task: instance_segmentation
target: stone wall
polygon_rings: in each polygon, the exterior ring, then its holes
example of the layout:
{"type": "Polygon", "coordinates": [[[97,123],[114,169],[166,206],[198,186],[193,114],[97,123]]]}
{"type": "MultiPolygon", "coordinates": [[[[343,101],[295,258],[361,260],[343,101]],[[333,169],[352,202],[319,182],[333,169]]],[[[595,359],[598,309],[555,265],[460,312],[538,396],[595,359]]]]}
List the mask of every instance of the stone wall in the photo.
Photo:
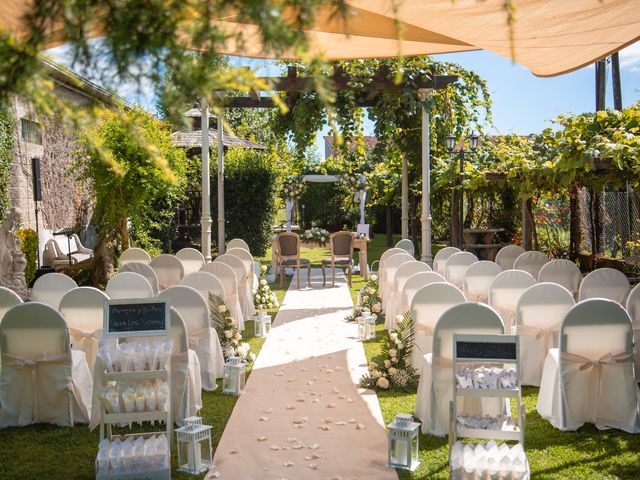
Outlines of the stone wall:
{"type": "MultiPolygon", "coordinates": [[[[57,230],[61,228],[88,224],[92,212],[90,192],[86,185],[78,181],[74,174],[74,163],[77,146],[73,137],[64,131],[59,122],[54,119],[39,116],[29,103],[18,97],[13,98],[13,109],[16,127],[15,132],[14,160],[11,174],[9,194],[10,206],[18,208],[22,213],[22,228],[30,228],[35,230],[35,203],[33,198],[31,158],[36,157],[40,158],[42,194],[43,200],[39,204],[39,229],[57,230]],[[23,141],[21,120],[23,118],[39,122],[42,128],[42,146],[23,141]]],[[[59,86],[58,91],[64,99],[81,104],[86,102],[86,97],[59,86]]]]}

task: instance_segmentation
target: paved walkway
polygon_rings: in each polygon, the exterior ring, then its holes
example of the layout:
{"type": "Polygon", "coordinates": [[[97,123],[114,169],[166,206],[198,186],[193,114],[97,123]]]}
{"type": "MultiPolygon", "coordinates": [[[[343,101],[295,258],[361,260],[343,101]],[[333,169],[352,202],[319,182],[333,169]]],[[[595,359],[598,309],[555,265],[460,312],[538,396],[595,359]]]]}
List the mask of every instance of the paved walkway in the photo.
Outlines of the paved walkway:
{"type": "Polygon", "coordinates": [[[342,277],[337,279],[335,288],[322,288],[321,271],[313,269],[312,274],[312,288],[297,289],[295,280],[289,289],[269,335],[259,355],[247,384],[247,391],[238,401],[224,431],[213,461],[221,478],[238,480],[251,479],[337,479],[397,479],[395,471],[387,468],[387,440],[379,405],[375,393],[356,388],[357,381],[366,370],[366,360],[362,344],[357,342],[357,325],[345,323],[343,319],[353,306],[347,285],[342,277]]]}

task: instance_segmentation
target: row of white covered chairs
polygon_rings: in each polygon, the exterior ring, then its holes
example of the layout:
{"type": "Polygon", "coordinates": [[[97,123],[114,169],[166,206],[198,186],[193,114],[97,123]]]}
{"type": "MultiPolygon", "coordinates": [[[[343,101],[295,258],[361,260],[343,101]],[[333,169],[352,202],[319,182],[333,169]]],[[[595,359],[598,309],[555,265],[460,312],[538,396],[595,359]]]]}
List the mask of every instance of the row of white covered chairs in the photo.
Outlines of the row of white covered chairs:
{"type": "MultiPolygon", "coordinates": [[[[134,272],[143,275],[150,283],[155,294],[167,287],[184,283],[182,279],[189,278],[188,284],[193,284],[194,277],[189,277],[202,271],[214,274],[223,283],[225,295],[224,299],[234,317],[238,323],[238,327],[243,330],[244,320],[255,314],[253,295],[254,291],[257,287],[257,278],[253,258],[246,248],[232,246],[225,254],[218,256],[213,263],[206,263],[201,253],[194,249],[188,248],[180,250],[176,255],[163,254],[151,259],[148,253],[141,249],[131,248],[125,250],[120,258],[121,272],[134,272]]],[[[230,245],[242,243],[247,244],[236,238],[230,245]]]]}
{"type": "MultiPolygon", "coordinates": [[[[636,383],[632,358],[633,334],[631,319],[626,311],[617,303],[607,299],[596,298],[583,301],[565,309],[559,328],[559,348],[549,348],[546,357],[537,407],[540,414],[561,430],[576,430],[585,423],[592,423],[600,429],[615,428],[632,433],[640,432],[640,392],[636,383]]],[[[505,334],[504,326],[497,312],[487,305],[462,302],[445,310],[439,317],[433,329],[432,350],[421,358],[421,374],[416,400],[415,415],[422,420],[422,432],[444,437],[449,431],[449,404],[453,394],[452,350],[454,334],[505,334]]],[[[503,400],[491,399],[464,398],[464,411],[471,414],[492,415],[509,413],[509,407],[503,400]]],[[[562,289],[564,296],[559,303],[565,308],[574,300],[563,287],[552,285],[556,289],[562,289]]],[[[527,358],[521,354],[520,366],[525,369],[527,358]]],[[[543,289],[551,284],[540,284],[532,288],[543,289]]],[[[524,342],[521,337],[521,349],[524,342]]]]}
{"type": "MultiPolygon", "coordinates": [[[[157,297],[168,299],[172,307],[174,347],[173,369],[177,376],[172,395],[179,395],[184,401],[174,402],[174,418],[179,420],[194,413],[202,407],[200,389],[211,390],[216,388],[215,380],[222,376],[224,359],[216,332],[210,327],[208,306],[201,293],[188,286],[173,286],[160,293],[157,297]],[[189,354],[186,349],[175,350],[182,344],[181,337],[192,350],[189,354]],[[181,388],[186,380],[188,389],[181,388]]],[[[76,359],[76,364],[84,362],[88,371],[93,368],[102,332],[104,305],[110,295],[91,287],[75,287],[65,293],[60,301],[51,302],[59,305],[59,312],[49,304],[50,309],[63,317],[68,338],[73,350],[82,353],[82,362],[76,359]]],[[[151,287],[145,278],[136,273],[126,272],[114,276],[107,289],[118,299],[152,297],[151,287]],[[121,283],[123,288],[119,290],[111,287],[121,283]],[[139,288],[129,288],[136,284],[143,286],[139,288]]],[[[0,288],[0,314],[23,302],[9,290],[0,288]]],[[[61,274],[47,274],[44,283],[53,285],[70,284],[69,278],[61,274]]],[[[23,424],[24,420],[11,417],[9,410],[3,408],[6,421],[0,425],[23,424]]],[[[37,301],[19,306],[34,309],[33,305],[45,305],[37,301]]],[[[48,325],[45,317],[42,324],[48,325]]]]}

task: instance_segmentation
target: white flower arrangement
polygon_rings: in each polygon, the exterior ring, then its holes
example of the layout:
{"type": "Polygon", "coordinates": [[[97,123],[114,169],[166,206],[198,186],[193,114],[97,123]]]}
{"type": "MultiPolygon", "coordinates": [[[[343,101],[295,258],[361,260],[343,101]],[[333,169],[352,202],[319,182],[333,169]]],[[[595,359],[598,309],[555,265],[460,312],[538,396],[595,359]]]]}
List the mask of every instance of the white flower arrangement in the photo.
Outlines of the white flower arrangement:
{"type": "Polygon", "coordinates": [[[279,307],[279,302],[275,293],[271,291],[269,284],[265,277],[267,272],[267,266],[263,265],[260,270],[260,277],[258,289],[254,297],[254,305],[257,310],[265,310],[279,307]]]}
{"type": "Polygon", "coordinates": [[[308,243],[317,243],[323,247],[329,239],[330,233],[325,229],[320,228],[312,225],[312,228],[304,232],[301,236],[301,241],[308,243]]]}
{"type": "Polygon", "coordinates": [[[352,313],[345,318],[345,321],[357,321],[361,316],[363,312],[371,312],[375,318],[382,315],[382,306],[377,283],[377,278],[375,275],[371,275],[368,282],[360,291],[358,295],[358,301],[352,313]]]}
{"type": "Polygon", "coordinates": [[[302,178],[298,176],[289,176],[285,181],[283,187],[284,197],[289,198],[298,199],[305,192],[306,186],[302,178]]]}
{"type": "Polygon", "coordinates": [[[366,188],[366,184],[364,178],[361,174],[353,173],[349,174],[344,174],[340,176],[340,186],[345,190],[347,194],[351,196],[356,193],[366,188]]]}
{"type": "Polygon", "coordinates": [[[364,388],[385,390],[392,389],[407,390],[415,384],[416,378],[416,371],[410,364],[411,352],[413,344],[413,322],[410,312],[406,313],[397,330],[389,333],[382,348],[382,358],[376,362],[369,362],[368,371],[360,380],[360,386],[364,388]]]}
{"type": "Polygon", "coordinates": [[[238,356],[244,361],[248,363],[255,361],[255,355],[251,352],[251,348],[249,344],[242,341],[242,335],[236,328],[234,320],[222,299],[217,296],[210,293],[209,296],[210,318],[211,324],[217,331],[225,362],[229,357],[238,356]]]}

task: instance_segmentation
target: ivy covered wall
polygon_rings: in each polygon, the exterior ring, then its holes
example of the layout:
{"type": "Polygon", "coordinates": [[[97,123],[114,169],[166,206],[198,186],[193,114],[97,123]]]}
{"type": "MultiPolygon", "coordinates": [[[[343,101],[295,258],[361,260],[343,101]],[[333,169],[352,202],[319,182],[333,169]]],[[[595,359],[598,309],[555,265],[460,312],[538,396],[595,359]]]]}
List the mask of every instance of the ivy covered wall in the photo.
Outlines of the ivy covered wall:
{"type": "Polygon", "coordinates": [[[9,184],[14,142],[14,120],[10,106],[6,100],[0,100],[0,222],[3,222],[9,203],[9,184]]]}

